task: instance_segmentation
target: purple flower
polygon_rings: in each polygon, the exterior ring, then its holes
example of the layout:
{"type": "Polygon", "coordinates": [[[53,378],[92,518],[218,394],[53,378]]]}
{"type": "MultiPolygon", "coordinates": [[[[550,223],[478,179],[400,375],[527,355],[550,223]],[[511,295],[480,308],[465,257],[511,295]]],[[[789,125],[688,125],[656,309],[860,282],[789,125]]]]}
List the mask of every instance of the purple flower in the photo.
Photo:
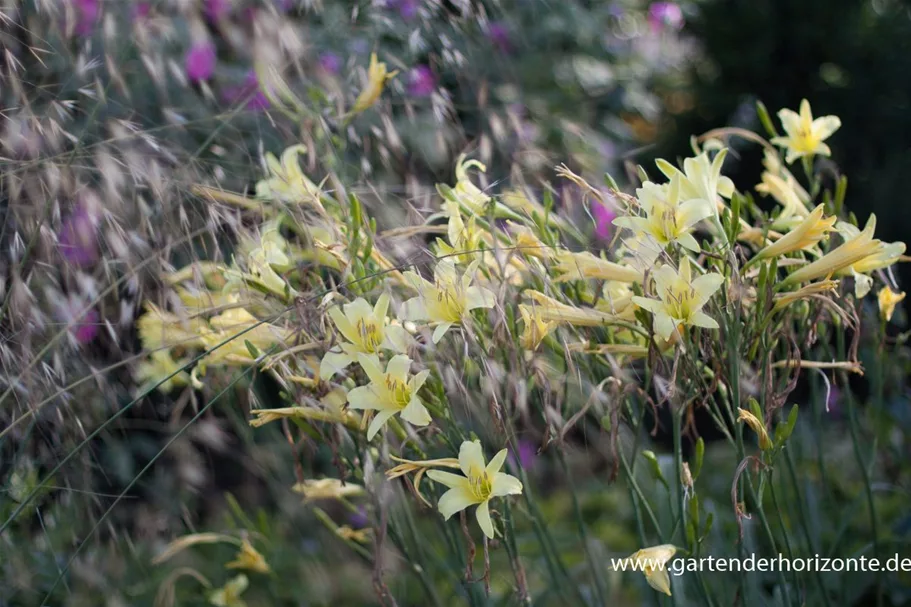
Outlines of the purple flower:
{"type": "Polygon", "coordinates": [[[286,12],[290,11],[294,4],[293,0],[275,0],[275,5],[278,11],[282,13],[286,13],[286,12]]]}
{"type": "Polygon", "coordinates": [[[71,4],[75,5],[75,11],[77,19],[75,33],[80,36],[90,36],[101,13],[99,0],[71,0],[71,4]]]}
{"type": "Polygon", "coordinates": [[[595,234],[597,239],[603,241],[609,240],[613,231],[613,221],[617,215],[612,209],[605,205],[598,203],[594,203],[591,207],[591,211],[595,221],[595,234]]]}
{"type": "Polygon", "coordinates": [[[230,0],[205,0],[205,15],[210,22],[218,22],[228,15],[231,9],[230,0]]]}
{"type": "Polygon", "coordinates": [[[193,83],[209,79],[213,74],[216,62],[216,50],[214,45],[209,42],[193,45],[186,55],[185,66],[188,79],[193,83]]]}
{"type": "Polygon", "coordinates": [[[238,87],[231,87],[224,92],[223,97],[227,103],[235,103],[244,102],[246,109],[253,111],[258,111],[267,109],[271,106],[268,99],[261,90],[256,74],[254,70],[250,70],[246,76],[244,84],[238,87]]]}
{"type": "Polygon", "coordinates": [[[360,529],[369,526],[369,519],[365,506],[359,506],[357,512],[351,513],[348,520],[351,526],[356,529],[360,529]]]}
{"type": "Polygon", "coordinates": [[[530,440],[520,439],[518,443],[518,463],[514,453],[510,447],[508,458],[512,466],[515,467],[520,464],[522,468],[527,470],[533,467],[537,458],[537,445],[530,440]]]}
{"type": "Polygon", "coordinates": [[[149,17],[151,10],[151,2],[140,2],[136,4],[133,10],[133,20],[135,21],[144,19],[149,17]]]}
{"type": "Polygon", "coordinates": [[[436,76],[428,65],[418,65],[410,71],[408,79],[408,94],[414,97],[426,97],[432,95],[437,86],[436,76]]]}
{"type": "Polygon", "coordinates": [[[510,35],[507,27],[504,23],[496,22],[489,25],[488,33],[488,37],[492,44],[502,53],[509,53],[512,49],[512,44],[510,35]]]}
{"type": "Polygon", "coordinates": [[[826,407],[827,412],[835,414],[840,413],[841,407],[840,408],[841,400],[841,392],[839,387],[832,385],[827,396],[826,407]]]}
{"type": "Polygon", "coordinates": [[[71,213],[64,221],[58,236],[58,247],[65,260],[74,265],[80,267],[89,266],[97,262],[99,255],[95,221],[84,206],[80,206],[71,213]]]}
{"type": "Polygon", "coordinates": [[[648,15],[648,21],[653,31],[660,31],[665,28],[677,30],[681,29],[684,23],[684,19],[681,8],[675,3],[662,1],[663,2],[656,2],[650,5],[648,15]]]}
{"type": "Polygon", "coordinates": [[[338,74],[342,66],[342,60],[338,55],[332,52],[324,52],[319,57],[319,67],[325,72],[333,75],[338,74]]]}
{"type": "Polygon", "coordinates": [[[85,304],[81,298],[76,296],[70,296],[63,299],[62,304],[58,304],[58,310],[60,321],[69,326],[69,332],[72,338],[80,345],[88,344],[96,338],[99,332],[100,316],[95,308],[85,309],[85,304]]]}
{"type": "Polygon", "coordinates": [[[393,9],[397,10],[401,18],[406,21],[411,21],[416,17],[419,9],[419,0],[390,0],[388,6],[393,9]]]}

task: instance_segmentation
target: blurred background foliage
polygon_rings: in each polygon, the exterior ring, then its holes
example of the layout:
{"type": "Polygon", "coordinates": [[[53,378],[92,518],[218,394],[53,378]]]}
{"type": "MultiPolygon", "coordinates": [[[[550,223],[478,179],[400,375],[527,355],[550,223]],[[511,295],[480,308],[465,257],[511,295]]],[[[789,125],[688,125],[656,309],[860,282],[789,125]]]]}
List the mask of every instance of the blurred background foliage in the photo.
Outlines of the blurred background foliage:
{"type": "MultiPolygon", "coordinates": [[[[853,0],[550,1],[382,0],[367,2],[284,0],[238,1],[23,0],[3,7],[3,161],[0,273],[3,277],[1,426],[46,399],[48,406],[0,439],[0,518],[7,522],[25,493],[133,397],[136,387],[125,362],[140,350],[132,327],[139,300],[156,298],[161,271],[195,256],[227,255],[235,222],[190,193],[199,182],[247,193],[262,174],[261,155],[303,140],[312,151],[303,164],[317,180],[331,170],[375,206],[430,205],[434,182],[452,183],[455,158],[464,151],[487,163],[491,190],[502,180],[550,190],[554,166],[563,162],[595,180],[606,170],[623,182],[624,162],[686,156],[691,136],[724,124],[759,129],[752,103],[760,98],[772,112],[810,98],[816,113],[840,115],[843,126],[833,138],[833,166],[850,176],[849,205],[862,217],[876,211],[884,240],[905,240],[911,209],[904,201],[904,170],[911,168],[911,6],[908,2],[853,0]],[[372,51],[399,73],[375,107],[348,124],[341,118],[363,85],[363,74],[372,51]],[[258,85],[263,65],[272,67],[309,111],[304,121],[284,115],[258,85]],[[60,248],[75,239],[92,254],[75,260],[60,248]],[[226,234],[218,239],[199,237],[206,230],[226,234]]],[[[0,605],[74,604],[151,605],[168,571],[149,563],[165,542],[187,531],[240,528],[261,534],[273,572],[269,592],[282,604],[374,604],[371,574],[286,490],[294,481],[286,461],[304,461],[308,475],[333,474],[332,454],[310,447],[302,454],[277,430],[250,432],[245,413],[253,403],[270,401],[269,384],[260,379],[243,382],[159,456],[164,446],[203,403],[154,395],[104,428],[0,535],[0,605]],[[94,528],[101,515],[148,464],[153,463],[100,528],[94,528]],[[347,585],[330,584],[330,576],[344,576],[347,585]]],[[[897,422],[875,430],[889,445],[892,471],[900,479],[909,444],[907,356],[883,360],[875,344],[864,344],[880,364],[885,402],[873,402],[897,422]]],[[[625,492],[587,491],[578,479],[584,517],[593,534],[622,549],[637,547],[625,492]]],[[[606,446],[595,428],[568,461],[575,477],[604,480],[606,446]]],[[[234,550],[213,545],[182,557],[214,581],[234,550]]],[[[725,169],[739,184],[757,183],[759,175],[739,174],[739,165],[758,167],[759,149],[732,140],[735,153],[725,169]]],[[[847,496],[857,492],[857,474],[838,467],[843,450],[837,445],[831,466],[847,496]]],[[[558,463],[542,455],[533,470],[545,486],[556,485],[558,463]]],[[[573,506],[557,493],[549,495],[547,517],[564,518],[573,506]]],[[[825,401],[825,388],[812,383],[804,393],[818,405],[825,401]]],[[[891,604],[911,600],[898,586],[891,604]]],[[[895,533],[906,537],[911,525],[907,517],[895,533]]],[[[864,605],[864,583],[850,601],[864,605]]],[[[722,503],[728,487],[710,488],[722,503]]],[[[409,596],[406,581],[395,595],[409,596]]]]}

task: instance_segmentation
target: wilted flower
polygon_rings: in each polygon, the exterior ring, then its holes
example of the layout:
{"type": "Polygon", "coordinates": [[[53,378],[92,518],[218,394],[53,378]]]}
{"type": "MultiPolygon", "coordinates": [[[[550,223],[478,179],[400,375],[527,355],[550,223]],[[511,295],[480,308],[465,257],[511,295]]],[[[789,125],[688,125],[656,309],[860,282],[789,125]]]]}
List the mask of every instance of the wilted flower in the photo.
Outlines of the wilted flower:
{"type": "Polygon", "coordinates": [[[343,499],[364,494],[364,487],[350,482],[344,482],[338,479],[330,478],[325,478],[321,479],[309,479],[295,485],[291,488],[295,492],[304,495],[305,502],[323,499],[343,499]]]}
{"type": "Polygon", "coordinates": [[[786,162],[790,164],[799,157],[816,155],[831,156],[831,149],[823,142],[833,134],[841,125],[840,119],[836,116],[831,115],[813,119],[809,102],[805,99],[801,101],[799,114],[789,109],[779,110],[778,115],[787,136],[772,138],[771,143],[787,148],[786,162]]]}
{"type": "Polygon", "coordinates": [[[398,71],[387,72],[387,67],[385,63],[379,62],[376,53],[372,53],[368,70],[368,82],[364,89],[357,98],[350,114],[356,114],[364,111],[372,106],[379,98],[383,91],[384,86],[387,81],[397,75],[398,71]]]}
{"type": "MultiPolygon", "coordinates": [[[[784,280],[783,285],[811,281],[822,277],[826,277],[847,269],[860,260],[874,257],[879,253],[883,252],[885,246],[881,241],[873,239],[873,235],[876,223],[875,215],[871,215],[863,231],[857,231],[854,227],[842,222],[837,225],[847,240],[841,245],[815,261],[793,272],[784,280]]],[[[846,270],[849,275],[851,270],[846,270]]]]}
{"type": "Polygon", "coordinates": [[[639,550],[627,559],[636,564],[636,569],[643,572],[649,585],[656,590],[671,596],[669,575],[666,568],[666,564],[674,556],[676,549],[675,545],[666,544],[639,550]]]}
{"type": "Polygon", "coordinates": [[[609,314],[596,309],[577,307],[562,303],[537,291],[529,289],[522,293],[535,301],[532,312],[537,322],[564,322],[576,326],[585,326],[596,327],[614,323],[620,318],[613,314],[609,314]]]}
{"type": "Polygon", "coordinates": [[[216,64],[216,50],[214,45],[210,42],[201,42],[203,43],[194,44],[187,53],[185,60],[185,66],[187,77],[191,82],[197,82],[211,78],[216,64]]]}
{"type": "Polygon", "coordinates": [[[762,450],[767,450],[771,449],[773,445],[763,422],[752,413],[742,408],[738,408],[738,416],[737,421],[741,421],[745,423],[757,434],[759,441],[759,445],[762,450]]]}
{"type": "Polygon", "coordinates": [[[320,199],[322,193],[321,189],[317,184],[313,183],[301,169],[298,157],[307,153],[308,149],[305,145],[299,144],[286,148],[282,153],[280,162],[270,151],[265,154],[265,160],[269,173],[269,177],[256,183],[256,196],[261,199],[274,200],[296,204],[307,204],[322,210],[320,199]]]}
{"type": "MultiPolygon", "coordinates": [[[[902,242],[886,243],[876,240],[877,245],[873,251],[859,260],[835,272],[835,276],[853,276],[855,281],[855,293],[858,298],[865,297],[872,287],[872,278],[868,275],[875,271],[892,265],[897,262],[906,249],[906,245],[902,242]]],[[[846,222],[839,222],[837,227],[845,238],[855,238],[859,233],[857,227],[846,222]]],[[[871,215],[867,225],[875,226],[876,220],[875,215],[871,215]]]]}
{"type": "Polygon", "coordinates": [[[229,569],[244,569],[264,574],[270,572],[271,570],[263,555],[257,551],[247,539],[243,539],[239,550],[233,561],[227,563],[225,567],[229,569]]]}
{"type": "Polygon", "coordinates": [[[495,535],[489,512],[489,501],[496,497],[520,494],[523,489],[522,483],[516,478],[500,471],[508,453],[506,449],[500,450],[486,466],[482,448],[479,441],[466,441],[461,444],[459,455],[459,463],[463,476],[437,470],[429,470],[426,476],[450,488],[440,499],[438,504],[439,512],[448,520],[453,514],[477,503],[476,518],[486,537],[493,539],[495,535]]]}
{"type": "Polygon", "coordinates": [[[208,597],[210,604],[216,607],[246,607],[247,603],[239,597],[247,588],[249,584],[249,580],[245,575],[241,574],[230,580],[222,587],[211,592],[208,597]]]}
{"type": "Polygon", "coordinates": [[[433,333],[433,343],[438,343],[452,325],[460,323],[468,312],[475,309],[493,307],[496,301],[494,293],[484,287],[470,286],[481,260],[472,262],[461,277],[458,274],[454,262],[448,259],[443,259],[437,263],[434,273],[435,281],[431,283],[414,272],[406,272],[405,277],[418,292],[419,296],[408,300],[403,305],[400,317],[406,320],[419,321],[430,321],[438,324],[433,333]]]}
{"type": "Polygon", "coordinates": [[[377,353],[383,348],[402,353],[407,349],[409,335],[401,325],[389,324],[386,314],[389,304],[389,297],[384,293],[378,299],[373,309],[362,297],[342,307],[332,307],[328,313],[338,330],[347,341],[340,344],[325,354],[320,366],[320,378],[326,380],[356,361],[359,353],[371,355],[377,353]]]}
{"type": "Polygon", "coordinates": [[[896,306],[905,298],[906,292],[897,293],[893,292],[887,285],[878,292],[878,303],[880,312],[883,319],[887,322],[891,320],[896,306]]]}
{"type": "Polygon", "coordinates": [[[553,269],[560,274],[555,278],[555,282],[564,282],[572,280],[583,280],[587,279],[610,280],[630,283],[641,282],[644,274],[635,268],[608,261],[589,252],[582,252],[576,253],[563,250],[554,253],[553,257],[557,262],[553,269]]]}
{"type": "Polygon", "coordinates": [[[370,384],[351,389],[347,395],[349,406],[353,409],[378,411],[368,428],[367,437],[369,442],[393,415],[399,414],[403,419],[416,426],[427,426],[431,421],[431,416],[417,394],[431,372],[424,370],[413,376],[408,376],[412,360],[404,355],[396,355],[389,362],[384,372],[375,356],[359,354],[358,361],[370,380],[370,384]]]}
{"type": "Polygon", "coordinates": [[[685,257],[680,262],[679,271],[675,271],[672,267],[665,265],[655,270],[654,277],[658,300],[635,296],[632,300],[640,307],[653,313],[656,335],[667,341],[680,325],[692,325],[712,329],[720,328],[718,323],[702,311],[703,307],[724,282],[724,278],[721,274],[711,273],[692,278],[689,259],[685,257]]]}

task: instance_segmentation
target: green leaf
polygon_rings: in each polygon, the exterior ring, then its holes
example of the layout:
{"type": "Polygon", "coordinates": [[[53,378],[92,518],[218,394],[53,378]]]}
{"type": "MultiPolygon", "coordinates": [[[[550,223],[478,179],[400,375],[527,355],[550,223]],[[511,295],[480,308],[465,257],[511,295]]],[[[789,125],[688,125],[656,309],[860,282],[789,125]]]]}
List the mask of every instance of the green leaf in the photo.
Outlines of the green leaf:
{"type": "Polygon", "coordinates": [[[765,105],[761,101],[757,100],[756,104],[757,114],[762,125],[770,137],[775,137],[779,136],[769,113],[765,105]]]}
{"type": "Polygon", "coordinates": [[[701,471],[703,464],[705,448],[705,444],[703,438],[699,437],[696,443],[693,464],[691,468],[691,475],[695,483],[701,471]]]}
{"type": "Polygon", "coordinates": [[[775,432],[775,441],[776,447],[781,447],[786,440],[791,436],[796,425],[798,417],[798,405],[794,404],[789,413],[787,421],[777,426],[775,432]]]}

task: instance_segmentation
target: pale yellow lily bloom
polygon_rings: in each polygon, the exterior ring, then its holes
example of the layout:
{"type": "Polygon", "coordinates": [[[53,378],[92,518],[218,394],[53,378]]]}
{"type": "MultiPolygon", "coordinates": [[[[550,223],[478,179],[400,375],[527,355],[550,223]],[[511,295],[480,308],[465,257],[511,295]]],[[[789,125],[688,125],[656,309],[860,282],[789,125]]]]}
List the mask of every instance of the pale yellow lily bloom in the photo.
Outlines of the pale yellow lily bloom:
{"type": "Polygon", "coordinates": [[[834,291],[840,282],[836,280],[824,280],[804,286],[796,291],[774,296],[775,304],[772,310],[780,310],[785,308],[795,302],[815,295],[834,291]]]}
{"type": "Polygon", "coordinates": [[[643,272],[636,268],[609,261],[588,252],[572,252],[564,250],[558,250],[553,255],[553,259],[557,262],[553,269],[560,274],[554,278],[555,282],[564,282],[572,280],[584,280],[588,279],[609,280],[630,283],[642,282],[643,272]]]}
{"type": "Polygon", "coordinates": [[[353,483],[332,478],[324,478],[322,479],[309,479],[296,484],[292,487],[292,491],[302,494],[305,502],[323,499],[342,499],[359,496],[364,494],[365,490],[363,486],[353,483]]]}
{"type": "Polygon", "coordinates": [[[635,317],[635,307],[632,302],[633,292],[629,284],[618,281],[606,281],[602,289],[602,296],[595,305],[595,309],[611,314],[615,315],[624,320],[633,321],[635,317]]]}
{"type": "Polygon", "coordinates": [[[234,560],[227,563],[225,567],[229,569],[244,569],[264,574],[269,573],[271,569],[262,554],[257,551],[247,539],[243,539],[239,550],[234,560]]]}
{"type": "Polygon", "coordinates": [[[834,230],[834,226],[837,219],[834,215],[823,219],[824,205],[820,204],[801,222],[785,235],[774,243],[762,249],[751,261],[777,257],[797,251],[807,250],[814,246],[827,237],[828,233],[834,230]]]}
{"type": "Polygon", "coordinates": [[[811,281],[820,278],[830,276],[848,268],[862,259],[875,255],[883,249],[881,241],[873,239],[873,235],[875,227],[875,216],[871,216],[863,231],[859,232],[848,230],[841,223],[837,226],[842,229],[842,234],[847,237],[845,242],[819,259],[793,272],[781,284],[791,284],[811,281]]]}
{"type": "Polygon", "coordinates": [[[305,145],[299,144],[284,149],[280,162],[271,152],[266,154],[265,158],[270,176],[256,183],[256,196],[260,199],[277,201],[296,204],[307,204],[322,210],[321,196],[322,192],[320,186],[311,181],[303,172],[300,167],[298,156],[306,154],[308,150],[305,145]]]}
{"type": "Polygon", "coordinates": [[[137,319],[136,324],[137,330],[144,349],[151,352],[165,348],[178,347],[190,348],[202,345],[202,338],[209,330],[206,321],[200,318],[182,318],[175,314],[163,310],[150,302],[146,302],[146,312],[137,319]]]}
{"type": "Polygon", "coordinates": [[[213,330],[203,337],[203,344],[206,349],[213,349],[197,366],[203,370],[209,364],[249,364],[255,361],[247,346],[247,341],[263,354],[275,344],[286,341],[291,335],[290,331],[259,320],[243,308],[236,308],[224,312],[210,319],[210,324],[213,330]]]}
{"type": "Polygon", "coordinates": [[[247,603],[239,597],[248,587],[249,581],[246,575],[241,574],[230,580],[222,587],[211,592],[208,598],[210,604],[216,607],[246,607],[247,603]]]}
{"type": "Polygon", "coordinates": [[[413,271],[405,272],[405,277],[420,295],[405,302],[400,313],[400,319],[414,321],[427,321],[438,323],[434,331],[432,339],[433,343],[438,343],[451,326],[462,322],[467,313],[475,309],[493,307],[496,301],[494,293],[487,288],[471,285],[479,264],[480,260],[473,261],[460,277],[454,263],[451,259],[443,259],[438,262],[434,270],[435,283],[431,283],[413,271]]]}
{"type": "Polygon", "coordinates": [[[397,75],[398,71],[387,72],[387,65],[383,62],[379,62],[376,53],[371,53],[370,62],[368,69],[368,80],[366,86],[356,99],[353,107],[349,114],[353,115],[362,112],[374,105],[381,95],[386,82],[397,75]]]}
{"type": "Polygon", "coordinates": [[[887,285],[878,292],[878,303],[880,312],[882,317],[886,322],[890,322],[897,304],[904,300],[906,292],[897,293],[893,292],[887,285]]]}
{"type": "MultiPolygon", "coordinates": [[[[892,265],[897,262],[906,249],[905,243],[901,242],[886,243],[875,241],[879,244],[872,252],[854,263],[835,272],[836,276],[853,276],[855,281],[855,295],[859,298],[865,297],[872,288],[873,280],[868,274],[892,265]]],[[[845,238],[855,238],[859,233],[857,227],[845,222],[839,222],[837,227],[845,238]]],[[[876,218],[872,214],[867,224],[875,226],[876,218]]]]}
{"type": "Polygon", "coordinates": [[[540,292],[528,289],[522,293],[534,300],[533,312],[538,319],[545,322],[560,322],[578,326],[597,327],[616,323],[620,319],[617,315],[609,314],[593,308],[581,308],[562,303],[540,292]]]}
{"type": "Polygon", "coordinates": [[[390,300],[388,295],[384,293],[378,297],[375,307],[371,307],[365,299],[359,298],[353,302],[329,309],[328,313],[334,324],[345,340],[326,353],[321,362],[319,374],[320,379],[326,380],[356,361],[358,353],[375,354],[384,348],[399,353],[404,353],[407,349],[410,337],[405,329],[399,325],[390,323],[386,315],[390,300]]]}
{"type": "Polygon", "coordinates": [[[557,322],[545,320],[541,315],[539,308],[521,304],[519,310],[524,327],[520,342],[525,349],[531,351],[535,351],[545,337],[557,326],[557,322]]]}
{"type": "Polygon", "coordinates": [[[675,546],[670,544],[666,544],[642,549],[629,556],[627,560],[635,564],[635,569],[643,572],[649,585],[655,590],[671,596],[670,580],[666,565],[673,557],[677,550],[675,546]]]}
{"type": "Polygon", "coordinates": [[[688,258],[684,257],[680,262],[679,271],[675,271],[672,267],[664,265],[655,270],[654,277],[658,299],[653,299],[637,296],[633,296],[634,303],[653,314],[656,335],[667,341],[681,325],[691,325],[711,329],[719,328],[718,323],[701,310],[704,306],[724,282],[724,277],[717,273],[709,273],[693,278],[688,258]]]}
{"type": "Polygon", "coordinates": [[[429,370],[424,370],[413,376],[409,374],[412,359],[404,355],[397,355],[391,358],[385,370],[381,367],[379,359],[373,355],[367,355],[360,353],[358,357],[358,361],[370,380],[368,385],[354,388],[347,393],[348,406],[353,409],[378,411],[367,430],[367,440],[371,440],[387,422],[390,418],[397,414],[412,425],[422,427],[428,425],[433,419],[417,394],[429,376],[429,370]]]}
{"type": "Polygon", "coordinates": [[[151,353],[148,359],[138,364],[133,375],[142,386],[151,386],[165,379],[169,378],[156,388],[161,392],[166,393],[177,387],[186,386],[189,382],[189,374],[182,369],[190,360],[175,360],[168,350],[158,350],[151,353]]]}
{"type": "Polygon", "coordinates": [[[831,115],[813,119],[809,102],[805,99],[801,101],[799,114],[789,109],[782,109],[777,113],[787,136],[771,138],[771,143],[786,148],[786,162],[790,164],[799,157],[816,155],[831,156],[831,149],[823,142],[841,127],[841,122],[839,118],[831,115]]]}
{"type": "Polygon", "coordinates": [[[531,229],[524,225],[509,221],[507,221],[508,228],[513,238],[513,246],[523,255],[540,259],[549,259],[556,250],[552,247],[545,245],[531,229]]]}
{"type": "Polygon", "coordinates": [[[462,219],[460,206],[455,201],[447,200],[445,206],[449,219],[447,227],[448,243],[441,239],[437,238],[437,256],[450,258],[457,263],[469,263],[481,255],[481,246],[484,241],[484,233],[476,228],[476,216],[469,217],[467,224],[462,219]]]}
{"type": "Polygon", "coordinates": [[[639,206],[645,213],[645,217],[635,216],[618,217],[613,220],[614,225],[632,230],[638,234],[646,233],[664,248],[674,242],[691,251],[698,252],[701,248],[692,234],[694,226],[704,219],[713,215],[713,206],[709,201],[699,198],[684,200],[681,195],[681,176],[678,171],[671,179],[669,183],[660,185],[650,182],[644,183],[642,188],[636,190],[639,206]]]}
{"type": "Polygon", "coordinates": [[[680,196],[683,200],[702,199],[709,203],[713,213],[717,217],[722,201],[718,198],[730,199],[734,192],[734,185],[731,179],[720,174],[728,149],[721,149],[712,160],[706,150],[694,158],[685,159],[682,171],[663,159],[658,159],[656,163],[660,171],[671,180],[676,176],[680,178],[680,196]]]}
{"type": "Polygon", "coordinates": [[[738,408],[738,413],[737,422],[743,422],[753,430],[757,434],[759,441],[759,445],[762,450],[767,450],[772,449],[773,445],[765,426],[754,414],[749,411],[742,408],[738,408]]]}
{"type": "Polygon", "coordinates": [[[450,488],[439,500],[438,509],[447,521],[454,514],[476,504],[476,518],[483,532],[488,538],[493,539],[495,535],[489,511],[489,503],[492,498],[520,494],[524,488],[518,479],[508,474],[500,472],[508,453],[506,449],[499,451],[486,466],[480,441],[463,441],[459,454],[459,465],[464,476],[437,470],[428,470],[427,477],[450,488]]]}

